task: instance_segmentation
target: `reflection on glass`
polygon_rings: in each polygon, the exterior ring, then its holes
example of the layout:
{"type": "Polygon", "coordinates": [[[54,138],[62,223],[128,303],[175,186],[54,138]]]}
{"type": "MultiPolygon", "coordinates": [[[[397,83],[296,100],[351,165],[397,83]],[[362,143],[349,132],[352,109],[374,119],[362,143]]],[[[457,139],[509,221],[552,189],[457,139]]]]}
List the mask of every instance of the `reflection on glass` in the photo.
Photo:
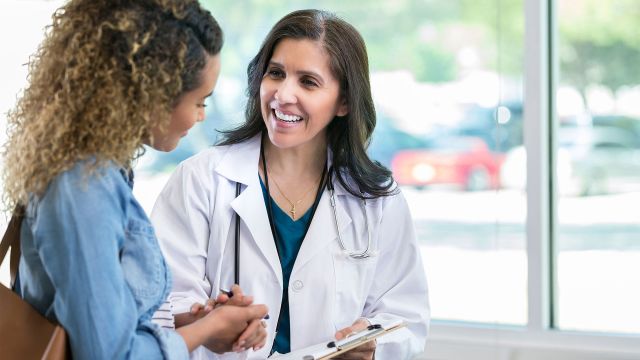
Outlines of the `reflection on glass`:
{"type": "Polygon", "coordinates": [[[560,329],[611,332],[640,333],[640,284],[636,276],[640,271],[640,225],[638,218],[640,206],[640,68],[637,63],[640,53],[636,24],[640,11],[640,2],[633,0],[600,1],[592,0],[559,0],[560,52],[561,74],[558,92],[557,177],[559,195],[557,253],[557,287],[558,301],[555,322],[560,329]]]}

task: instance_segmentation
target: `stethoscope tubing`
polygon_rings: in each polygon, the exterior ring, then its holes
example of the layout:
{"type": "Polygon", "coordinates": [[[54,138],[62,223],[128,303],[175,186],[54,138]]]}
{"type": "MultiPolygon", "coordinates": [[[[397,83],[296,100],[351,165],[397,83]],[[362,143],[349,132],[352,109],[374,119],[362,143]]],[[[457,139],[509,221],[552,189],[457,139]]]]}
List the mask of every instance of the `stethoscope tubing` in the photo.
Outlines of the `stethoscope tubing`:
{"type": "MultiPolygon", "coordinates": [[[[337,207],[335,197],[335,190],[333,184],[333,167],[331,167],[328,172],[328,177],[326,187],[329,192],[330,198],[330,202],[333,212],[333,217],[338,239],[338,243],[341,249],[342,253],[351,258],[357,260],[363,260],[375,256],[371,249],[372,240],[368,217],[366,198],[363,195],[361,199],[362,201],[361,206],[363,210],[365,225],[367,232],[367,246],[363,251],[357,250],[348,250],[344,243],[340,229],[337,214],[337,207]]],[[[234,283],[239,285],[240,275],[240,271],[239,267],[240,261],[240,218],[238,213],[235,214],[235,230],[234,243],[235,247],[234,252],[234,283]]],[[[238,197],[241,191],[241,185],[238,181],[236,184],[236,197],[238,197]]]]}

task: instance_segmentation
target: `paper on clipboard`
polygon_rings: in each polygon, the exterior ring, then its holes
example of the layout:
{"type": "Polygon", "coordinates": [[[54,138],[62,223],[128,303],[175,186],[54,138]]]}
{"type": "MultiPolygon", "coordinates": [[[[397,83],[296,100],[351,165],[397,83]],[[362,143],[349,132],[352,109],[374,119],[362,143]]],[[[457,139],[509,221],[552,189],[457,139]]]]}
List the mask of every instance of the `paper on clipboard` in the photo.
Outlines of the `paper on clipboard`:
{"type": "Polygon", "coordinates": [[[342,340],[328,341],[291,352],[287,354],[275,354],[268,359],[281,360],[326,360],[342,354],[372,340],[406,326],[402,320],[398,320],[379,324],[370,325],[368,329],[354,334],[342,340]]]}

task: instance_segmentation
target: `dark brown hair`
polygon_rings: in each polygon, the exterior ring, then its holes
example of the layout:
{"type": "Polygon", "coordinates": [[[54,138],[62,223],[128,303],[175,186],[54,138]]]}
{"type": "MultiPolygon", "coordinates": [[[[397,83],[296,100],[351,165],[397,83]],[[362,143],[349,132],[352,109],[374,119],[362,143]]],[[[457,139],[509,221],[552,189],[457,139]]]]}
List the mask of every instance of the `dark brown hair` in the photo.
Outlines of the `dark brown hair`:
{"type": "Polygon", "coordinates": [[[343,187],[355,196],[376,197],[395,194],[391,172],[379,163],[371,160],[366,153],[376,122],[376,115],[370,89],[369,68],[365,43],[361,36],[353,26],[331,13],[319,10],[311,9],[295,11],[282,18],[270,31],[257,54],[250,63],[247,70],[248,78],[248,99],[245,111],[246,122],[232,130],[223,132],[225,137],[221,145],[235,144],[246,140],[266,130],[261,111],[260,92],[261,82],[275,48],[280,41],[287,38],[296,39],[307,39],[320,42],[330,57],[330,68],[333,75],[340,82],[340,96],[348,106],[348,114],[338,119],[334,118],[327,128],[327,142],[333,154],[333,165],[336,170],[335,176],[343,187]],[[347,180],[342,172],[346,172],[353,182],[347,180]]]}

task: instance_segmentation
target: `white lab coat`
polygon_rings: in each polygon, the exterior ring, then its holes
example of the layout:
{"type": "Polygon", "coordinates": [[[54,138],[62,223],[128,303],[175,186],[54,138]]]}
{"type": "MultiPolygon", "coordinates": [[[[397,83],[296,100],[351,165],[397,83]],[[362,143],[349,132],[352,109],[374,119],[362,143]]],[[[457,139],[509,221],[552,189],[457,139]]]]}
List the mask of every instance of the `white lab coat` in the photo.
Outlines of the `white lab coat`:
{"type": "MultiPolygon", "coordinates": [[[[245,293],[254,296],[254,303],[265,303],[269,307],[268,336],[265,348],[255,353],[217,355],[203,348],[194,353],[193,357],[234,359],[238,358],[263,359],[267,357],[273,342],[281,304],[283,283],[282,273],[264,202],[258,174],[260,136],[240,144],[210,148],[181,163],[158,198],[151,215],[164,255],[173,275],[173,288],[171,299],[175,314],[189,311],[190,306],[217,294],[219,288],[228,288],[233,284],[234,260],[234,216],[237,211],[241,219],[240,234],[240,285],[245,293]],[[236,181],[242,184],[242,193],[236,198],[236,181]]],[[[373,246],[378,256],[363,260],[353,260],[340,251],[329,195],[325,189],[307,234],[295,261],[288,288],[292,350],[332,339],[337,330],[350,325],[360,317],[367,318],[371,323],[400,318],[408,323],[408,327],[378,339],[376,359],[406,359],[424,349],[430,315],[426,280],[412,221],[405,199],[401,194],[366,201],[373,246]]],[[[360,200],[350,194],[334,180],[338,220],[346,249],[364,249],[368,240],[360,200]]]]}

